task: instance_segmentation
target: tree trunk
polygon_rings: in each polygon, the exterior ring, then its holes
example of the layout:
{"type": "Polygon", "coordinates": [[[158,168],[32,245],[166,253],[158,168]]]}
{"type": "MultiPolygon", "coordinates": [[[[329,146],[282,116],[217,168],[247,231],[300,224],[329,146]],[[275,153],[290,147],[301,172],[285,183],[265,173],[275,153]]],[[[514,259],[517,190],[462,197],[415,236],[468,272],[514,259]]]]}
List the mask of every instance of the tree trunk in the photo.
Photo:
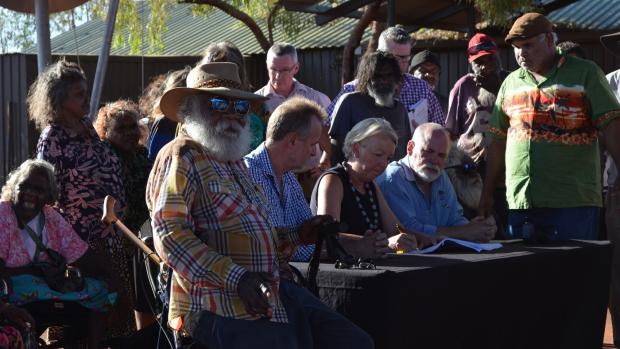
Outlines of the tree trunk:
{"type": "Polygon", "coordinates": [[[269,50],[271,44],[255,21],[247,14],[241,11],[222,0],[180,0],[180,2],[185,3],[201,4],[213,6],[221,10],[231,16],[241,21],[251,30],[258,42],[261,47],[265,53],[269,50]]]}
{"type": "Polygon", "coordinates": [[[352,80],[354,75],[354,50],[360,43],[364,32],[370,23],[372,19],[376,17],[379,8],[382,0],[378,0],[366,7],[364,13],[353,29],[343,50],[341,83],[344,84],[352,80]]]}

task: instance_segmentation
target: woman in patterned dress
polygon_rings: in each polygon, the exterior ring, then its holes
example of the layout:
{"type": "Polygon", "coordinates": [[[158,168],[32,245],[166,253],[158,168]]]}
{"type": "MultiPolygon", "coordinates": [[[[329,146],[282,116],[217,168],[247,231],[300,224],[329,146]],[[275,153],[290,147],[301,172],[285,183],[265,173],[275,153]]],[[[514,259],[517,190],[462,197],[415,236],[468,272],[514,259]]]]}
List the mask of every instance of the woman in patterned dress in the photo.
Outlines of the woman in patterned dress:
{"type": "Polygon", "coordinates": [[[53,164],[59,192],[56,207],[83,240],[87,242],[90,248],[101,253],[105,253],[122,283],[118,302],[111,316],[113,328],[109,329],[108,336],[128,335],[135,331],[135,325],[131,313],[132,306],[130,297],[132,286],[127,257],[123,249],[123,238],[113,227],[104,225],[101,221],[103,202],[106,195],[113,195],[119,203],[117,214],[121,217],[124,210],[125,197],[121,174],[120,161],[109,146],[100,140],[87,116],[89,109],[88,87],[84,73],[77,64],[62,60],[51,65],[42,72],[30,88],[27,101],[30,118],[42,132],[37,145],[37,157],[53,164]]]}
{"type": "MultiPolygon", "coordinates": [[[[145,190],[151,166],[147,156],[147,149],[139,144],[140,131],[138,123],[140,116],[137,103],[126,100],[121,100],[107,104],[99,110],[94,126],[100,138],[105,142],[109,143],[115,153],[121,159],[121,177],[125,186],[125,193],[127,205],[125,215],[124,224],[134,233],[138,232],[143,224],[149,217],[145,199],[145,190]]],[[[133,260],[133,268],[134,290],[133,298],[136,323],[138,330],[146,327],[155,322],[156,318],[153,312],[153,306],[156,301],[146,290],[150,290],[144,264],[144,256],[129,242],[126,249],[129,258],[133,260]]]]}

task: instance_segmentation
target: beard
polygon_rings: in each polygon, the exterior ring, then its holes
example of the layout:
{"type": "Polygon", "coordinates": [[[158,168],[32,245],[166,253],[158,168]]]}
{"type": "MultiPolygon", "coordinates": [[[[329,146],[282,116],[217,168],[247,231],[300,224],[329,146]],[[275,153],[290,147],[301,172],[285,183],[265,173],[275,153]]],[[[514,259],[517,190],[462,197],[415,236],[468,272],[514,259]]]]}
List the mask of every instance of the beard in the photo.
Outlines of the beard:
{"type": "Polygon", "coordinates": [[[416,175],[425,182],[430,183],[436,180],[441,174],[441,167],[431,164],[417,164],[417,160],[414,160],[414,164],[412,168],[416,175]]]}
{"type": "Polygon", "coordinates": [[[394,103],[395,87],[388,88],[387,86],[381,87],[373,87],[372,84],[369,84],[368,89],[369,94],[374,100],[377,105],[383,107],[393,107],[394,103]]]}
{"type": "Polygon", "coordinates": [[[185,117],[184,128],[189,136],[200,144],[216,159],[223,162],[240,160],[249,150],[251,139],[251,132],[249,123],[245,123],[245,126],[241,126],[237,121],[227,118],[222,118],[214,125],[212,119],[194,111],[185,117]]]}

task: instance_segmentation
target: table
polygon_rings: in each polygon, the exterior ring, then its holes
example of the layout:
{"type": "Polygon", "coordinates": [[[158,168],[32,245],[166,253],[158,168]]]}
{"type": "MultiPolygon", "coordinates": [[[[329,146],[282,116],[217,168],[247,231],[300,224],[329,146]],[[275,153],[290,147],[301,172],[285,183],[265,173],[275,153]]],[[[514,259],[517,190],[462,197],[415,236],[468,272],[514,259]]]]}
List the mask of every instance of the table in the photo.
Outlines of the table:
{"type": "MultiPolygon", "coordinates": [[[[527,349],[534,348],[601,348],[608,295],[611,258],[611,244],[606,241],[575,241],[537,246],[520,243],[508,244],[498,250],[480,253],[453,252],[411,256],[397,255],[377,263],[377,270],[336,270],[332,264],[321,264],[317,280],[321,300],[350,319],[369,333],[375,339],[376,349],[417,348],[527,349]]],[[[307,263],[290,263],[305,273],[307,263]]]]}

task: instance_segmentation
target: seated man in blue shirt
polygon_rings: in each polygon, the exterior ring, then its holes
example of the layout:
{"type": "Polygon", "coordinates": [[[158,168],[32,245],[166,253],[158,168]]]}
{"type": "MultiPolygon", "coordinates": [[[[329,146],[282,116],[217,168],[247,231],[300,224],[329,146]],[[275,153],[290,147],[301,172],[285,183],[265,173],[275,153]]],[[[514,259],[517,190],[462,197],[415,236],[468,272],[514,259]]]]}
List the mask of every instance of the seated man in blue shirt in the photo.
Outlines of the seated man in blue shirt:
{"type": "MultiPolygon", "coordinates": [[[[320,105],[303,97],[292,97],[276,108],[270,117],[268,122],[265,141],[244,158],[252,178],[263,190],[269,202],[269,219],[274,227],[291,227],[299,225],[312,217],[312,213],[308,204],[305,199],[303,191],[292,171],[301,168],[310,157],[315,155],[326,113],[320,105]]],[[[308,261],[312,255],[314,248],[314,244],[305,246],[299,246],[292,256],[292,261],[308,261]]]]}
{"type": "Polygon", "coordinates": [[[390,163],[384,173],[377,178],[377,182],[391,208],[402,224],[407,228],[431,235],[442,237],[448,237],[481,242],[489,241],[494,235],[497,229],[495,222],[492,216],[488,218],[476,217],[469,222],[463,215],[463,211],[450,181],[444,170],[451,144],[448,132],[440,124],[430,123],[425,123],[416,128],[413,136],[407,145],[407,155],[398,161],[390,163]]]}

